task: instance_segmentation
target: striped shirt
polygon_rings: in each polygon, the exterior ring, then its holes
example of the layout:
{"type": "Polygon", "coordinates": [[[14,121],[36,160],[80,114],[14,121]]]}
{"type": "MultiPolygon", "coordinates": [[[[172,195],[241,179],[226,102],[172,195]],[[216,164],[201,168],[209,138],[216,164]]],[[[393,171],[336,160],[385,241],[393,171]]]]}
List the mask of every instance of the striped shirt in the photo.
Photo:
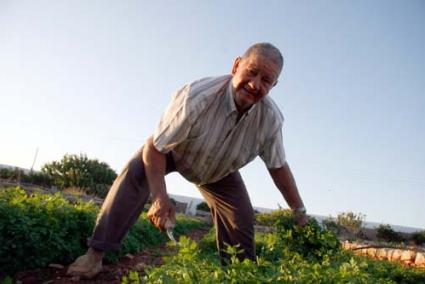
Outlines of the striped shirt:
{"type": "Polygon", "coordinates": [[[268,95],[253,106],[237,121],[238,112],[232,94],[231,74],[219,77],[205,78],[189,83],[173,94],[171,102],[166,109],[154,133],[153,143],[156,149],[163,153],[171,152],[175,162],[177,171],[190,181],[200,185],[214,182],[239,169],[259,155],[265,163],[268,168],[279,168],[285,165],[285,154],[282,139],[282,131],[283,117],[279,109],[268,95]]]}

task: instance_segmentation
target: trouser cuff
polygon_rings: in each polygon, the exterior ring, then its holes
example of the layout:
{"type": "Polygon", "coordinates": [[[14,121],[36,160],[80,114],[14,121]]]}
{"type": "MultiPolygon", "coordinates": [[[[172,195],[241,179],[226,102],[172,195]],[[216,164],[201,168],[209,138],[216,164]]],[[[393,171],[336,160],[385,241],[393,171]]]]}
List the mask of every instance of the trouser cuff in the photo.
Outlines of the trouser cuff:
{"type": "Polygon", "coordinates": [[[92,238],[88,238],[87,241],[88,246],[98,250],[105,251],[118,251],[121,249],[121,245],[116,243],[111,243],[103,241],[99,241],[92,238]]]}

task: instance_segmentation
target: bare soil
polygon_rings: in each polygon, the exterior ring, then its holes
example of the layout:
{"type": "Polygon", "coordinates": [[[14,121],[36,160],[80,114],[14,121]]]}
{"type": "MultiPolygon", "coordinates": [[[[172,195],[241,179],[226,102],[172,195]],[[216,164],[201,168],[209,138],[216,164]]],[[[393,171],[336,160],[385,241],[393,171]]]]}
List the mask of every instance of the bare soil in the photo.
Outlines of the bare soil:
{"type": "MultiPolygon", "coordinates": [[[[14,276],[14,283],[33,284],[39,283],[48,284],[70,283],[68,284],[85,283],[108,284],[117,284],[121,283],[121,277],[132,271],[138,271],[139,275],[144,275],[144,268],[149,265],[159,266],[163,264],[163,256],[170,254],[172,249],[165,244],[164,244],[159,247],[147,249],[134,255],[128,255],[123,257],[116,263],[112,264],[104,263],[102,272],[93,279],[82,279],[75,277],[66,276],[67,266],[60,268],[54,268],[50,267],[19,272],[14,276]]],[[[196,229],[188,233],[187,236],[195,241],[199,241],[210,229],[200,228],[202,229],[196,229]]]]}

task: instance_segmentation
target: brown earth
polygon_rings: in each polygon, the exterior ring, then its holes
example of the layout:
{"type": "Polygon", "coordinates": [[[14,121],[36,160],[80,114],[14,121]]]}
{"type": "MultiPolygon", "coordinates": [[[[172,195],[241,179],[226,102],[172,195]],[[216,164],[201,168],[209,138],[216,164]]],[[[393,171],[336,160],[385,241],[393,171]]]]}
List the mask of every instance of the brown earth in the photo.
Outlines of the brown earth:
{"type": "MultiPolygon", "coordinates": [[[[82,283],[111,284],[116,284],[121,283],[122,276],[126,275],[131,271],[138,271],[139,275],[144,275],[144,268],[149,265],[159,266],[163,264],[163,260],[162,257],[171,253],[173,249],[164,244],[159,247],[147,249],[134,255],[127,255],[120,259],[118,263],[110,264],[104,263],[102,272],[92,280],[82,279],[75,277],[66,276],[67,266],[61,267],[61,265],[57,268],[50,267],[19,272],[14,276],[14,283],[31,284],[62,284],[67,283],[71,284],[82,283]]],[[[188,233],[187,236],[196,241],[198,241],[210,230],[205,228],[196,229],[188,233]]],[[[55,266],[54,264],[50,266],[55,266]]]]}

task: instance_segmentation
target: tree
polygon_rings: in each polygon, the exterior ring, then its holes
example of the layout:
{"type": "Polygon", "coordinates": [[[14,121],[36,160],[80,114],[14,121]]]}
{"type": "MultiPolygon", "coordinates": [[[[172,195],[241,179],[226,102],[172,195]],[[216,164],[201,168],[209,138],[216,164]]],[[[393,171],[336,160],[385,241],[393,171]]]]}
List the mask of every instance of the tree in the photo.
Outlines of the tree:
{"type": "Polygon", "coordinates": [[[208,212],[210,211],[208,204],[206,202],[202,202],[198,204],[196,208],[198,210],[208,212]]]}
{"type": "Polygon", "coordinates": [[[356,214],[352,212],[342,212],[344,213],[340,213],[337,215],[337,219],[336,221],[337,225],[341,226],[345,228],[351,232],[355,234],[357,234],[360,230],[362,226],[362,224],[365,218],[365,215],[360,213],[356,214]]]}
{"type": "Polygon", "coordinates": [[[388,224],[380,224],[377,229],[377,237],[380,239],[382,239],[388,242],[401,242],[404,240],[403,239],[402,235],[398,232],[397,232],[388,224]]]}
{"type": "Polygon", "coordinates": [[[107,191],[117,175],[106,163],[100,162],[96,159],[90,159],[84,154],[77,155],[73,154],[72,155],[66,154],[60,161],[56,161],[46,164],[42,167],[42,172],[46,174],[51,178],[54,185],[58,186],[58,188],[63,189],[69,187],[77,187],[82,189],[89,194],[94,194],[101,197],[106,196],[107,191]]]}

